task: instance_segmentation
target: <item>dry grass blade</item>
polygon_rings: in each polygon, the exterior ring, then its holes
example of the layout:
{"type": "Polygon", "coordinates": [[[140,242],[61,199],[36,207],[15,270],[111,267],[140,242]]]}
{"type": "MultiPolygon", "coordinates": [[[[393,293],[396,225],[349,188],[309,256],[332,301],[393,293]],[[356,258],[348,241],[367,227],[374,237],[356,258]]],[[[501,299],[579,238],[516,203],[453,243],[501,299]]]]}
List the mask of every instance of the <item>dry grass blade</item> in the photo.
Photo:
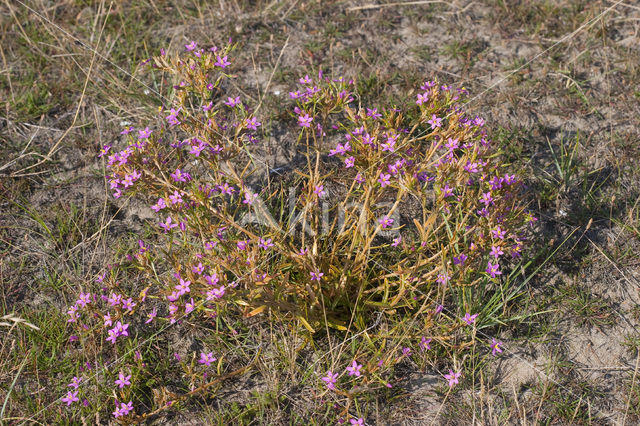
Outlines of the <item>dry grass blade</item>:
{"type": "Polygon", "coordinates": [[[13,314],[7,314],[0,318],[0,326],[11,327],[12,328],[18,324],[22,324],[23,325],[39,331],[41,329],[34,325],[23,319],[18,317],[13,314]]]}

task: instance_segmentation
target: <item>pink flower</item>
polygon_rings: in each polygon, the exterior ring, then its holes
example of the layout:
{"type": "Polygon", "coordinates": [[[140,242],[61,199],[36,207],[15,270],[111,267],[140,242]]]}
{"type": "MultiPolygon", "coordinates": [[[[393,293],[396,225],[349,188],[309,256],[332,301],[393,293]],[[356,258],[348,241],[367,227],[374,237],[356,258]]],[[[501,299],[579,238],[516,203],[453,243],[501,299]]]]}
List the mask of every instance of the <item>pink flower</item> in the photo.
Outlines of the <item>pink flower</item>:
{"type": "Polygon", "coordinates": [[[421,349],[423,351],[431,349],[430,342],[431,344],[432,339],[430,338],[428,339],[424,336],[422,336],[419,346],[421,349]]]}
{"type": "Polygon", "coordinates": [[[123,324],[119,321],[118,321],[115,326],[115,330],[117,331],[119,337],[120,336],[128,336],[128,332],[127,330],[129,326],[129,324],[123,324]]]}
{"type": "Polygon", "coordinates": [[[213,66],[217,66],[223,68],[223,69],[227,67],[231,63],[227,60],[227,56],[221,57],[220,55],[216,55],[216,61],[213,66]]]}
{"type": "Polygon", "coordinates": [[[338,374],[334,374],[330,371],[327,371],[327,375],[321,379],[325,382],[328,389],[333,390],[335,389],[335,384],[337,380],[338,374]]]}
{"type": "Polygon", "coordinates": [[[428,121],[428,124],[430,124],[432,130],[436,128],[438,128],[442,126],[442,118],[437,117],[435,114],[433,114],[431,120],[428,121]]]}
{"type": "Polygon", "coordinates": [[[258,195],[253,193],[249,191],[245,191],[244,195],[245,199],[241,202],[244,204],[252,205],[255,200],[257,199],[258,195]]]}
{"type": "Polygon", "coordinates": [[[218,359],[214,357],[213,356],[212,351],[207,354],[203,352],[201,352],[200,360],[198,362],[207,366],[208,367],[214,362],[218,359]]]}
{"type": "Polygon", "coordinates": [[[165,202],[163,198],[159,198],[158,202],[150,208],[156,212],[157,212],[167,207],[165,202]]]}
{"type": "Polygon", "coordinates": [[[192,40],[189,44],[185,45],[186,50],[188,51],[192,51],[196,49],[197,47],[197,42],[193,41],[192,40]]]}
{"type": "Polygon", "coordinates": [[[269,248],[274,246],[274,244],[272,242],[271,238],[267,238],[266,240],[262,238],[260,238],[259,247],[265,250],[269,248]]]}
{"type": "Polygon", "coordinates": [[[131,385],[130,378],[131,380],[131,375],[126,376],[121,372],[119,372],[119,378],[114,382],[119,386],[120,390],[126,386],[131,385]]]}
{"type": "Polygon", "coordinates": [[[469,325],[472,325],[475,321],[475,320],[478,316],[478,314],[469,315],[468,311],[462,319],[463,321],[469,325]]]}
{"type": "Polygon", "coordinates": [[[75,376],[72,379],[71,383],[68,384],[68,387],[72,387],[77,390],[82,379],[75,376]]]}
{"type": "Polygon", "coordinates": [[[320,281],[321,279],[324,275],[322,272],[310,272],[312,282],[313,281],[320,281]]]}
{"type": "Polygon", "coordinates": [[[180,226],[176,223],[172,223],[172,219],[169,215],[164,223],[160,223],[160,227],[164,229],[165,231],[165,233],[174,228],[180,226]]]}
{"type": "Polygon", "coordinates": [[[493,264],[489,261],[486,268],[485,272],[491,276],[491,278],[497,278],[495,277],[502,274],[502,273],[499,269],[500,265],[498,263],[494,264],[493,264]]]}
{"type": "Polygon", "coordinates": [[[207,300],[212,300],[219,299],[223,297],[225,293],[225,286],[220,286],[222,287],[210,289],[207,293],[207,300]]]}
{"type": "Polygon", "coordinates": [[[346,368],[347,371],[349,376],[354,376],[358,377],[362,376],[360,371],[363,365],[359,364],[358,364],[356,360],[354,360],[351,365],[346,368]]]}
{"type": "Polygon", "coordinates": [[[439,274],[436,280],[436,282],[442,284],[442,285],[446,285],[449,281],[451,277],[447,274],[446,273],[442,273],[440,274],[439,274]]]}
{"type": "Polygon", "coordinates": [[[262,125],[261,124],[260,121],[259,123],[256,117],[252,117],[251,119],[246,121],[247,128],[254,130],[257,130],[257,127],[262,125]]]}
{"type": "Polygon", "coordinates": [[[153,310],[151,312],[147,314],[147,318],[148,318],[145,322],[145,324],[150,324],[157,315],[157,311],[156,308],[153,308],[153,310]]]}
{"type": "Polygon", "coordinates": [[[449,386],[452,387],[460,382],[458,380],[461,375],[461,373],[459,372],[455,373],[450,369],[448,374],[443,377],[448,381],[449,386]]]}
{"type": "Polygon", "coordinates": [[[142,140],[143,139],[147,139],[151,136],[152,132],[147,126],[144,130],[139,130],[138,133],[138,139],[142,140]]]}
{"type": "Polygon", "coordinates": [[[224,101],[225,105],[226,105],[230,107],[234,107],[240,104],[241,103],[240,98],[239,96],[235,98],[229,97],[228,98],[228,99],[225,103],[224,101]]]}
{"type": "Polygon", "coordinates": [[[490,346],[492,350],[492,355],[496,357],[496,353],[502,353],[502,349],[499,346],[503,344],[501,341],[498,341],[494,338],[492,338],[492,342],[490,346]]]}
{"type": "Polygon", "coordinates": [[[298,116],[298,120],[299,126],[309,128],[312,121],[313,121],[313,117],[309,116],[310,115],[306,113],[303,115],[298,116]]]}
{"type": "Polygon", "coordinates": [[[354,166],[355,162],[355,158],[352,156],[351,156],[345,159],[345,168],[350,168],[354,166]]]}
{"type": "Polygon", "coordinates": [[[78,391],[68,391],[67,395],[60,400],[68,405],[69,406],[74,402],[80,401],[77,397],[78,391]]]}
{"type": "Polygon", "coordinates": [[[186,282],[184,279],[180,278],[180,283],[174,287],[178,292],[177,295],[180,296],[190,292],[190,286],[191,282],[187,280],[186,282]]]}
{"type": "Polygon", "coordinates": [[[112,342],[112,344],[115,344],[118,334],[116,330],[114,329],[109,329],[108,332],[108,336],[106,340],[112,342]]]}
{"type": "Polygon", "coordinates": [[[350,420],[350,424],[353,425],[357,425],[361,426],[365,425],[364,420],[363,418],[357,418],[359,419],[351,418],[350,420]]]}
{"type": "Polygon", "coordinates": [[[200,275],[204,272],[204,267],[200,261],[199,264],[195,266],[192,267],[192,271],[197,274],[200,275]]]}
{"type": "Polygon", "coordinates": [[[188,314],[193,311],[195,307],[195,303],[192,297],[190,300],[190,302],[185,303],[185,314],[188,314]]]}
{"type": "Polygon", "coordinates": [[[381,219],[377,221],[382,225],[382,228],[387,228],[391,226],[394,222],[394,219],[387,217],[389,216],[385,216],[381,219]]]}
{"type": "Polygon", "coordinates": [[[326,193],[326,191],[324,191],[324,186],[322,185],[317,185],[314,190],[314,194],[315,194],[319,197],[321,197],[325,195],[326,193]]]}
{"type": "Polygon", "coordinates": [[[386,174],[382,172],[381,171],[379,178],[378,177],[378,182],[380,183],[382,188],[384,188],[386,186],[390,185],[390,180],[391,176],[390,174],[386,174]]]}
{"type": "Polygon", "coordinates": [[[490,254],[490,256],[492,256],[496,259],[498,259],[501,255],[505,254],[500,246],[492,246],[490,254]]]}

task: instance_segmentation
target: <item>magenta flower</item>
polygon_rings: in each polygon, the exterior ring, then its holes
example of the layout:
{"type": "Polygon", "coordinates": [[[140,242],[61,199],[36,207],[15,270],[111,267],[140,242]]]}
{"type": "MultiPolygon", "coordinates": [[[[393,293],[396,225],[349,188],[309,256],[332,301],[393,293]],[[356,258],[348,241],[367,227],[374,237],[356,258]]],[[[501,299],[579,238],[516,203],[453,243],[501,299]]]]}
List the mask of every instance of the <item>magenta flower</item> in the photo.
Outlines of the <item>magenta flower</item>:
{"type": "Polygon", "coordinates": [[[190,149],[189,153],[195,155],[193,156],[199,157],[200,153],[205,149],[207,145],[203,142],[202,141],[196,145],[191,145],[191,149],[190,149]]]}
{"type": "Polygon", "coordinates": [[[382,114],[378,113],[378,112],[377,108],[369,109],[371,108],[367,108],[366,107],[367,111],[366,115],[375,119],[382,117],[382,114]]]}
{"type": "Polygon", "coordinates": [[[212,300],[219,299],[223,297],[225,293],[225,286],[222,286],[218,288],[214,288],[210,290],[206,293],[207,297],[207,300],[212,300]]]}
{"type": "Polygon", "coordinates": [[[122,305],[123,309],[126,309],[129,313],[133,308],[135,305],[136,307],[136,303],[134,303],[132,298],[127,298],[129,299],[123,300],[122,305]]]}
{"type": "Polygon", "coordinates": [[[159,198],[158,202],[150,208],[156,212],[158,212],[163,209],[167,207],[167,206],[164,199],[163,198],[159,198]]]}
{"type": "Polygon", "coordinates": [[[186,50],[188,51],[192,51],[196,49],[197,47],[197,42],[193,41],[192,40],[189,44],[185,45],[186,50]]]}
{"type": "Polygon", "coordinates": [[[442,125],[442,118],[437,117],[435,114],[433,114],[431,119],[427,123],[431,125],[431,129],[440,128],[442,125]]]}
{"type": "Polygon", "coordinates": [[[122,372],[119,372],[119,377],[116,381],[115,379],[115,384],[118,385],[120,389],[124,388],[126,386],[131,385],[131,384],[130,380],[132,376],[130,375],[125,376],[122,372]]]}
{"type": "Polygon", "coordinates": [[[345,159],[345,168],[350,168],[354,166],[355,162],[355,158],[352,156],[351,156],[345,159]]]}
{"type": "Polygon", "coordinates": [[[379,146],[382,148],[382,152],[388,151],[389,152],[395,152],[395,145],[396,141],[395,139],[390,137],[383,143],[379,146]]]}
{"type": "Polygon", "coordinates": [[[267,238],[267,239],[260,238],[259,247],[265,250],[269,248],[274,246],[274,245],[271,238],[267,238]]]}
{"type": "Polygon", "coordinates": [[[245,199],[241,202],[244,204],[252,205],[255,200],[257,199],[258,195],[253,193],[249,191],[247,191],[244,193],[244,197],[245,199]]]}
{"type": "Polygon", "coordinates": [[[157,311],[155,307],[154,307],[152,311],[147,314],[147,318],[148,318],[145,322],[145,324],[148,324],[152,322],[153,320],[157,315],[157,311]]]}
{"type": "Polygon", "coordinates": [[[147,126],[144,130],[139,130],[138,133],[138,140],[147,139],[151,136],[152,132],[147,126]]]}
{"type": "Polygon", "coordinates": [[[251,119],[246,121],[247,128],[254,130],[257,130],[257,127],[262,125],[261,124],[260,121],[259,123],[256,117],[252,117],[251,119]]]}
{"type": "Polygon", "coordinates": [[[382,172],[381,171],[379,178],[378,177],[378,182],[380,183],[382,188],[384,188],[386,186],[390,185],[390,180],[391,176],[390,174],[386,174],[382,172]]]}
{"type": "Polygon", "coordinates": [[[503,344],[501,341],[498,341],[494,338],[492,338],[492,342],[490,346],[490,347],[492,350],[492,355],[496,357],[496,353],[502,353],[502,349],[499,346],[503,344]]]}
{"type": "Polygon", "coordinates": [[[109,151],[111,147],[111,145],[106,145],[102,147],[98,155],[98,159],[99,158],[107,154],[109,151]]]}
{"type": "Polygon", "coordinates": [[[221,57],[220,55],[216,55],[216,61],[214,64],[214,66],[218,66],[224,69],[225,68],[229,65],[230,65],[230,62],[226,59],[228,58],[227,56],[221,57]]]}
{"type": "Polygon", "coordinates": [[[382,225],[382,228],[387,228],[391,226],[394,222],[394,219],[387,217],[389,216],[385,216],[381,219],[377,221],[382,225]]]}
{"type": "Polygon", "coordinates": [[[130,403],[124,404],[126,403],[121,403],[119,409],[117,406],[117,401],[116,404],[116,410],[112,413],[116,418],[124,416],[126,416],[133,410],[132,401],[128,402],[130,403]]]}
{"type": "Polygon", "coordinates": [[[180,226],[176,223],[172,223],[172,219],[169,215],[164,223],[160,223],[160,227],[164,229],[165,231],[165,233],[174,228],[180,226]]]}
{"type": "Polygon", "coordinates": [[[493,202],[494,201],[490,192],[485,192],[487,193],[483,193],[480,200],[480,203],[482,203],[486,206],[484,207],[489,207],[493,202]]]}
{"type": "Polygon", "coordinates": [[[491,276],[491,278],[497,278],[495,277],[502,274],[502,273],[499,269],[500,265],[498,263],[494,264],[493,264],[489,261],[486,268],[485,272],[491,276]]]}
{"type": "Polygon", "coordinates": [[[498,259],[501,255],[505,254],[500,246],[492,246],[490,254],[490,256],[492,256],[496,259],[498,259]]]}
{"type": "Polygon", "coordinates": [[[454,265],[463,265],[466,260],[469,257],[463,253],[461,253],[458,257],[454,257],[453,260],[454,265]]]}
{"type": "Polygon", "coordinates": [[[419,346],[421,349],[423,351],[431,349],[430,342],[431,344],[432,339],[430,338],[428,339],[424,336],[422,336],[419,346]]]}
{"type": "Polygon", "coordinates": [[[232,97],[228,97],[227,101],[223,103],[226,105],[233,108],[241,103],[240,98],[238,95],[237,97],[233,98],[232,97]]]}
{"type": "Polygon", "coordinates": [[[399,246],[402,240],[402,236],[401,235],[395,238],[394,239],[391,245],[391,246],[395,247],[399,246]]]}
{"type": "Polygon", "coordinates": [[[185,314],[189,314],[191,312],[195,309],[195,303],[192,297],[190,300],[190,302],[185,303],[185,314]]]}
{"type": "Polygon", "coordinates": [[[496,229],[491,231],[492,236],[495,238],[504,239],[506,232],[504,229],[503,231],[499,225],[496,229]]]}
{"type": "Polygon", "coordinates": [[[233,195],[234,191],[235,193],[235,188],[231,185],[230,185],[226,182],[225,181],[223,185],[218,185],[218,189],[219,189],[221,194],[233,195]]]}
{"type": "Polygon", "coordinates": [[[312,117],[308,114],[306,113],[303,115],[298,116],[298,120],[299,126],[309,128],[312,121],[313,121],[313,117],[312,117]]]}
{"type": "Polygon", "coordinates": [[[196,274],[201,276],[204,271],[204,267],[200,261],[199,264],[195,266],[192,267],[192,271],[196,274]]]}
{"type": "Polygon", "coordinates": [[[452,387],[460,382],[458,380],[461,375],[460,371],[455,373],[450,369],[448,374],[443,377],[448,381],[449,386],[452,387]]]}
{"type": "Polygon", "coordinates": [[[448,138],[447,142],[444,146],[450,150],[448,151],[452,151],[458,148],[459,146],[459,141],[458,139],[448,138]]]}
{"type": "Polygon", "coordinates": [[[353,425],[357,425],[361,426],[365,425],[364,420],[363,418],[357,418],[359,419],[351,418],[350,420],[350,424],[353,425]]]}
{"type": "Polygon", "coordinates": [[[307,75],[303,76],[305,77],[299,79],[299,83],[302,84],[310,84],[312,83],[312,79],[307,75]]]}
{"type": "Polygon", "coordinates": [[[322,185],[317,185],[314,190],[314,194],[315,194],[319,197],[321,197],[325,195],[326,193],[324,190],[324,186],[322,185]]]}
{"type": "Polygon", "coordinates": [[[442,273],[440,274],[439,274],[436,280],[436,282],[442,284],[442,285],[446,285],[449,281],[451,277],[447,274],[446,273],[442,273]]]}
{"type": "Polygon", "coordinates": [[[404,357],[408,357],[411,356],[412,350],[411,352],[411,348],[407,347],[404,347],[402,350],[402,354],[404,357]]]}
{"type": "Polygon", "coordinates": [[[119,336],[128,336],[128,332],[127,330],[129,326],[129,324],[123,324],[119,321],[118,321],[115,326],[115,328],[119,336]]]}
{"type": "Polygon", "coordinates": [[[349,376],[354,376],[358,377],[362,376],[360,371],[363,365],[359,364],[358,364],[356,360],[353,360],[352,364],[346,368],[347,371],[349,376]]]}
{"type": "Polygon", "coordinates": [[[212,286],[213,286],[217,285],[219,281],[219,276],[218,278],[217,273],[213,272],[212,275],[205,275],[204,277],[208,284],[212,286]]]}
{"type": "Polygon", "coordinates": [[[322,272],[310,272],[312,282],[313,281],[320,281],[321,279],[324,275],[322,272]]]}
{"type": "Polygon", "coordinates": [[[77,319],[79,319],[79,316],[77,312],[78,308],[78,306],[76,305],[72,305],[67,312],[67,314],[71,317],[66,321],[69,322],[76,322],[77,319]]]}
{"type": "Polygon", "coordinates": [[[428,100],[429,95],[426,91],[425,93],[419,94],[417,96],[416,104],[418,105],[422,105],[422,104],[427,102],[428,100]]]}
{"type": "Polygon", "coordinates": [[[83,379],[75,376],[72,379],[71,383],[68,384],[68,387],[72,387],[77,390],[81,381],[83,379]]]}
{"type": "Polygon", "coordinates": [[[177,295],[180,296],[190,292],[190,286],[191,282],[187,280],[186,282],[184,279],[180,278],[180,280],[179,284],[174,287],[177,291],[177,295]]]}
{"type": "Polygon", "coordinates": [[[68,405],[69,406],[74,402],[80,401],[79,400],[79,398],[77,398],[78,391],[68,391],[67,395],[60,400],[68,405]]]}
{"type": "Polygon", "coordinates": [[[112,344],[115,344],[118,334],[116,330],[114,329],[110,329],[106,332],[108,332],[108,336],[106,340],[112,342],[112,344]]]}
{"type": "Polygon", "coordinates": [[[213,356],[212,351],[207,354],[203,352],[201,352],[199,363],[202,364],[206,365],[208,367],[214,362],[218,359],[214,357],[213,356]]]}
{"type": "Polygon", "coordinates": [[[335,389],[335,384],[337,380],[338,374],[334,374],[330,371],[327,371],[327,374],[324,378],[323,376],[321,380],[325,382],[328,389],[333,390],[335,389]]]}
{"type": "Polygon", "coordinates": [[[461,319],[469,325],[472,325],[475,321],[475,320],[478,316],[478,314],[470,315],[471,314],[467,312],[463,318],[461,319]]]}

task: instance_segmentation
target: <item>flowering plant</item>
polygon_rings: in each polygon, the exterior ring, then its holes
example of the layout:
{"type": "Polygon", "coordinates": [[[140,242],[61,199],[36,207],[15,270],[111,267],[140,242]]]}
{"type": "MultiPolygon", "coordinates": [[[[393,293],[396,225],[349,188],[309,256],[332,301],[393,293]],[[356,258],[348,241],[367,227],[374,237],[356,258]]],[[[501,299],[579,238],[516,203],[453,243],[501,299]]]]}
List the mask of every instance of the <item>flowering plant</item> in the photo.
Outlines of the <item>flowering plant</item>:
{"type": "MultiPolygon", "coordinates": [[[[170,57],[163,52],[149,62],[156,69],[174,78],[170,103],[162,108],[158,125],[124,129],[127,145],[116,153],[108,146],[102,148],[114,197],[142,196],[159,216],[155,228],[160,238],[155,247],[142,240],[122,278],[115,269],[100,277],[102,296],[82,293],[67,314],[82,335],[105,333],[105,344],[117,346],[133,336],[132,318],[140,318],[137,330],[190,321],[261,316],[300,327],[312,336],[320,330],[364,333],[373,349],[358,349],[341,375],[330,364],[320,381],[330,390],[350,401],[373,382],[392,387],[383,376],[395,364],[413,356],[408,345],[398,357],[384,345],[372,345],[370,316],[403,318],[379,338],[399,349],[403,343],[417,341],[422,356],[436,344],[448,355],[473,345],[479,308],[474,300],[475,288],[498,287],[505,268],[522,254],[525,224],[534,220],[523,208],[521,179],[505,170],[480,117],[469,117],[461,101],[468,92],[427,80],[411,106],[378,109],[359,106],[353,80],[329,78],[322,74],[300,78],[297,89],[289,93],[299,163],[278,176],[265,161],[263,122],[271,123],[229,86],[232,45],[202,49],[192,42],[183,56],[170,57]],[[121,280],[133,278],[146,284],[138,296],[123,294],[121,280]],[[351,391],[340,390],[340,383],[351,383],[351,391]]],[[[160,398],[147,404],[143,414],[135,414],[129,390],[137,375],[118,371],[114,417],[138,420],[171,406],[182,397],[160,398]]],[[[248,368],[220,375],[221,361],[210,351],[200,351],[198,363],[179,360],[192,382],[187,396],[248,368]],[[206,369],[217,366],[218,374],[212,381],[206,369]]],[[[451,370],[445,377],[451,387],[458,383],[461,373],[451,370]]],[[[63,399],[69,405],[78,400],[76,390],[63,399]]],[[[500,348],[494,338],[491,348],[494,355],[500,348]]]]}

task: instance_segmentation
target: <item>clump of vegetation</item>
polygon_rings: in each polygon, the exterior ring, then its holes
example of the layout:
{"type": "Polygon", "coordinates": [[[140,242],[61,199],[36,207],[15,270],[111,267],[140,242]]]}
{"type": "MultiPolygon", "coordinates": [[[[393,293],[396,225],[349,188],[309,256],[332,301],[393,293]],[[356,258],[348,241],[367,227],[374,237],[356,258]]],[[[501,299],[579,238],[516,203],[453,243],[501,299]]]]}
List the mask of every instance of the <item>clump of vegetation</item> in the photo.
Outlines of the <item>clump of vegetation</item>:
{"type": "MultiPolygon", "coordinates": [[[[297,89],[289,93],[292,117],[288,129],[297,134],[298,161],[283,177],[270,176],[262,143],[270,117],[264,117],[230,85],[232,44],[204,49],[191,42],[183,55],[162,54],[149,60],[149,66],[173,80],[167,105],[161,108],[158,123],[136,129],[128,126],[122,133],[128,144],[118,151],[109,145],[101,149],[114,197],[143,197],[158,215],[157,239],[140,241],[136,250],[97,278],[99,291],[82,291],[67,313],[72,330],[71,349],[93,347],[98,358],[71,378],[63,401],[74,415],[108,411],[123,423],[140,421],[167,409],[176,409],[189,397],[218,390],[226,379],[251,371],[255,361],[244,363],[225,336],[238,336],[239,319],[276,322],[303,333],[309,347],[327,338],[332,356],[318,358],[311,366],[316,378],[308,382],[324,403],[335,408],[335,418],[362,425],[365,414],[357,402],[371,392],[392,388],[395,366],[407,360],[443,371],[444,383],[451,388],[463,380],[460,369],[468,351],[479,346],[476,330],[495,325],[506,300],[489,296],[504,288],[506,271],[523,255],[527,224],[536,220],[524,209],[521,180],[505,168],[484,127],[484,119],[466,114],[463,99],[468,92],[432,81],[424,82],[414,104],[382,109],[358,105],[354,81],[327,77],[320,71],[299,79],[297,89]],[[160,340],[167,327],[185,327],[202,323],[204,340],[188,357],[175,353],[160,340]],[[343,344],[333,348],[331,336],[343,336],[343,344]]],[[[479,350],[497,355],[503,343],[495,339],[481,343],[479,350]]],[[[262,355],[258,344],[254,360],[262,355]]]]}

